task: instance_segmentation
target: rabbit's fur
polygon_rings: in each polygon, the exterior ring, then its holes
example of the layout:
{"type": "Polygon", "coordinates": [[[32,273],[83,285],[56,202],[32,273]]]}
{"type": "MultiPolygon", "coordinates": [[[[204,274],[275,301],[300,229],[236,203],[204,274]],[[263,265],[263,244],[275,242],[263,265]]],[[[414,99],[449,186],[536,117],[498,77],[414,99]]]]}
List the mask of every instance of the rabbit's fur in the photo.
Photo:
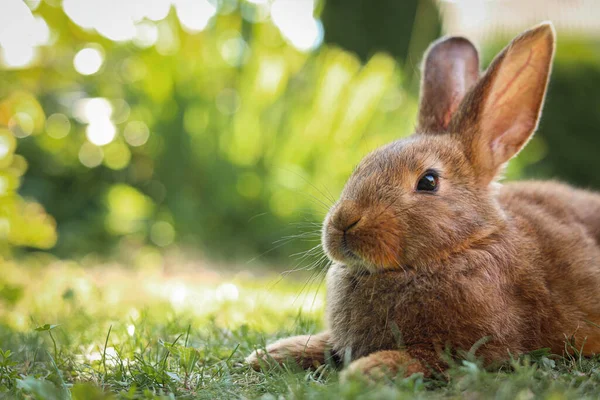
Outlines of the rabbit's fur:
{"type": "Polygon", "coordinates": [[[429,373],[446,368],[442,356],[446,348],[467,350],[478,345],[477,354],[489,362],[505,360],[511,355],[546,347],[559,354],[565,349],[565,340],[570,340],[587,355],[600,352],[600,195],[552,182],[524,182],[501,185],[495,182],[506,162],[524,146],[537,127],[554,53],[554,30],[548,22],[523,33],[498,55],[481,78],[476,48],[465,38],[447,38],[432,44],[425,58],[417,133],[376,150],[361,162],[323,223],[323,244],[327,254],[334,262],[327,274],[327,331],[316,335],[288,338],[266,347],[270,357],[259,351],[246,359],[257,369],[263,360],[293,358],[306,368],[325,361],[328,353],[340,358],[351,355],[349,370],[375,377],[384,373],[429,373]],[[440,174],[436,191],[421,192],[415,189],[422,175],[431,169],[440,174]]]}

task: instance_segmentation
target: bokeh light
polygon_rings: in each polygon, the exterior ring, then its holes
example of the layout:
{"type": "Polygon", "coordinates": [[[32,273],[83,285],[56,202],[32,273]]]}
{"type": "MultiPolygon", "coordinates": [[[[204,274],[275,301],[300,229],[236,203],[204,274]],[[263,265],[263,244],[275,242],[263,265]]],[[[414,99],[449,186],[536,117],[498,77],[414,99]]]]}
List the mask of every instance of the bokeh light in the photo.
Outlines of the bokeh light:
{"type": "Polygon", "coordinates": [[[74,104],[73,113],[80,122],[88,124],[86,128],[86,136],[90,142],[98,146],[103,146],[113,141],[116,136],[117,132],[116,126],[111,119],[113,112],[113,105],[105,98],[85,98],[77,100],[74,104]]]}
{"type": "Polygon", "coordinates": [[[63,7],[68,16],[77,24],[84,28],[90,29],[91,28],[95,29],[102,35],[114,41],[123,41],[131,39],[135,36],[135,27],[130,12],[132,7],[127,5],[132,5],[136,2],[123,2],[111,0],[107,1],[97,1],[63,0],[63,7]]]}
{"type": "Polygon", "coordinates": [[[39,16],[34,17],[29,7],[23,2],[19,0],[4,0],[0,17],[0,47],[2,51],[2,61],[5,67],[10,68],[25,68],[34,62],[37,52],[38,47],[48,44],[50,37],[50,30],[45,20],[39,16]]]}
{"type": "Polygon", "coordinates": [[[11,144],[8,139],[8,138],[4,136],[0,136],[0,159],[3,159],[10,153],[11,149],[11,144]]]}
{"type": "Polygon", "coordinates": [[[123,235],[143,231],[146,227],[146,222],[154,208],[152,201],[138,190],[126,184],[118,184],[110,187],[106,195],[106,205],[108,208],[108,214],[106,220],[107,227],[112,234],[123,235]]]}
{"type": "Polygon", "coordinates": [[[4,129],[0,129],[0,167],[7,167],[13,160],[13,154],[15,150],[16,145],[16,141],[14,137],[11,132],[4,129]]]}
{"type": "Polygon", "coordinates": [[[46,121],[46,133],[51,137],[55,139],[61,139],[68,135],[71,128],[71,124],[68,117],[66,115],[59,113],[51,114],[46,121]]]}
{"type": "Polygon", "coordinates": [[[134,43],[141,48],[145,48],[153,46],[156,42],[158,38],[158,30],[156,26],[153,22],[147,21],[142,21],[136,25],[136,34],[134,39],[134,43]]]}
{"type": "Polygon", "coordinates": [[[130,162],[131,158],[131,153],[129,149],[125,144],[120,141],[116,141],[103,148],[104,156],[104,164],[109,168],[115,170],[120,170],[128,166],[130,162]]]}
{"type": "Polygon", "coordinates": [[[28,113],[24,112],[18,112],[13,115],[9,121],[8,125],[11,130],[16,137],[21,138],[26,137],[32,134],[35,127],[34,119],[28,113]]]}
{"type": "MultiPolygon", "coordinates": [[[[12,174],[17,177],[20,177],[26,173],[28,167],[28,163],[26,159],[22,156],[18,154],[12,154],[12,158],[10,161],[9,169],[12,174]]],[[[3,160],[8,164],[9,158],[7,157],[3,160]]]]}
{"type": "Polygon", "coordinates": [[[148,140],[149,136],[149,130],[147,126],[144,122],[140,121],[130,121],[126,126],[123,135],[128,144],[135,147],[141,146],[145,144],[148,140]]]}
{"type": "Polygon", "coordinates": [[[267,20],[270,14],[270,6],[269,2],[265,1],[248,1],[241,3],[241,13],[243,18],[248,21],[255,23],[263,22],[267,20]]]}
{"type": "Polygon", "coordinates": [[[216,13],[217,9],[212,3],[207,0],[176,0],[174,1],[178,17],[183,27],[191,32],[198,32],[204,30],[211,19],[216,13]]]}
{"type": "Polygon", "coordinates": [[[160,21],[157,25],[158,33],[158,37],[156,42],[155,47],[158,53],[164,56],[174,54],[176,54],[180,46],[179,33],[175,26],[174,26],[168,21],[160,21]]]}
{"type": "Polygon", "coordinates": [[[220,52],[223,59],[229,65],[236,67],[245,63],[249,54],[249,49],[245,41],[237,31],[231,31],[222,35],[222,41],[220,47],[220,52]]]}
{"type": "Polygon", "coordinates": [[[235,284],[231,283],[223,283],[217,287],[215,294],[216,299],[219,301],[234,301],[238,300],[239,296],[239,290],[235,284]]]}
{"type": "Polygon", "coordinates": [[[275,0],[271,7],[271,16],[274,23],[280,30],[283,36],[297,48],[304,51],[312,50],[320,45],[323,40],[323,31],[322,24],[313,16],[314,10],[314,0],[297,1],[275,0]]]}
{"type": "Polygon", "coordinates": [[[84,143],[81,147],[78,156],[80,163],[89,168],[93,168],[101,164],[104,156],[102,149],[93,144],[89,143],[84,143]]]}
{"type": "Polygon", "coordinates": [[[83,75],[90,75],[94,74],[98,72],[102,66],[103,62],[103,55],[101,51],[95,47],[86,47],[78,52],[75,56],[73,60],[73,64],[77,72],[83,75]]]}
{"type": "Polygon", "coordinates": [[[16,46],[12,47],[4,47],[0,48],[3,63],[6,67],[11,68],[24,68],[32,64],[35,58],[37,52],[35,47],[28,46],[16,46]]]}
{"type": "Polygon", "coordinates": [[[111,118],[113,111],[111,103],[105,98],[97,97],[99,98],[85,98],[77,100],[74,104],[73,115],[81,122],[86,123],[90,123],[111,118]]]}
{"type": "Polygon", "coordinates": [[[161,247],[165,247],[173,243],[175,236],[175,231],[172,225],[165,221],[158,221],[152,225],[150,233],[150,237],[152,241],[157,245],[161,247]]]}
{"type": "Polygon", "coordinates": [[[86,129],[86,136],[90,142],[98,146],[106,145],[113,141],[116,135],[116,128],[112,122],[108,119],[98,119],[100,120],[95,120],[88,125],[86,129]]]}
{"type": "Polygon", "coordinates": [[[112,114],[111,112],[110,119],[116,124],[121,124],[127,122],[130,116],[131,110],[130,106],[125,100],[121,99],[114,99],[110,101],[110,105],[112,109],[112,114]]]}
{"type": "Polygon", "coordinates": [[[51,36],[50,30],[45,20],[40,16],[34,16],[31,32],[33,44],[37,46],[42,46],[48,44],[50,40],[51,36]]]}
{"type": "Polygon", "coordinates": [[[235,89],[229,88],[225,88],[218,94],[216,100],[215,99],[217,109],[222,113],[226,115],[230,115],[236,113],[239,109],[241,105],[241,101],[240,97],[238,93],[235,89]]]}

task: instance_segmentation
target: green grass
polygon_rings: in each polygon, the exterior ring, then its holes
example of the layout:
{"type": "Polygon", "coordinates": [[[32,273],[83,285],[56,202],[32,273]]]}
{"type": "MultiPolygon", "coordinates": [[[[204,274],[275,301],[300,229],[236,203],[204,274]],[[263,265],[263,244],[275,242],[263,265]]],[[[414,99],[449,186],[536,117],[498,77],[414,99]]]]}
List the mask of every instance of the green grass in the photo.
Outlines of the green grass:
{"type": "Polygon", "coordinates": [[[247,272],[225,274],[203,271],[185,273],[129,272],[115,268],[84,269],[73,263],[54,262],[47,266],[26,267],[3,262],[0,293],[0,398],[78,399],[223,398],[301,398],[327,399],[464,398],[528,399],[537,398],[598,398],[600,391],[600,359],[588,359],[577,356],[552,356],[541,351],[515,360],[496,370],[486,371],[475,360],[461,361],[451,368],[448,381],[426,380],[419,376],[369,385],[359,380],[340,383],[338,374],[329,364],[308,373],[290,365],[272,368],[265,372],[253,372],[242,361],[253,349],[277,338],[299,333],[316,332],[322,328],[324,295],[317,282],[305,286],[305,278],[289,277],[280,281],[276,275],[257,277],[247,272]]]}

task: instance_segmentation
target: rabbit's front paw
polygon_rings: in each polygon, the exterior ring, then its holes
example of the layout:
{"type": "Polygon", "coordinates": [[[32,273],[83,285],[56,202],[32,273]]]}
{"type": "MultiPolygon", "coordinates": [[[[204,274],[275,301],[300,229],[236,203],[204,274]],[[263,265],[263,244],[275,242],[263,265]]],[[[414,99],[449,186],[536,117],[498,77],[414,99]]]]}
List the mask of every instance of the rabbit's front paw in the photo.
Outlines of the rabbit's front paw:
{"type": "Polygon", "coordinates": [[[267,366],[272,365],[282,364],[286,361],[294,361],[298,362],[301,358],[301,355],[297,351],[298,349],[293,345],[291,346],[285,341],[273,343],[265,348],[267,349],[258,349],[251,353],[245,360],[254,370],[258,371],[267,366]]]}
{"type": "Polygon", "coordinates": [[[249,356],[245,358],[245,362],[252,368],[258,372],[261,368],[261,364],[265,364],[268,363],[268,358],[266,355],[265,351],[261,349],[256,349],[258,350],[253,351],[249,356]]]}
{"type": "Polygon", "coordinates": [[[411,357],[407,353],[400,351],[393,351],[380,351],[358,359],[352,362],[342,373],[341,378],[343,382],[354,377],[372,382],[380,381],[386,377],[391,378],[395,377],[400,373],[406,377],[416,373],[427,373],[421,362],[411,357]]]}
{"type": "Polygon", "coordinates": [[[306,369],[316,367],[325,362],[325,356],[326,352],[329,347],[328,340],[329,336],[329,332],[323,332],[315,335],[305,335],[292,337],[280,340],[268,346],[265,350],[259,349],[255,351],[246,358],[246,362],[255,370],[260,370],[262,367],[271,363],[281,364],[287,360],[292,360],[300,366],[306,369]]]}

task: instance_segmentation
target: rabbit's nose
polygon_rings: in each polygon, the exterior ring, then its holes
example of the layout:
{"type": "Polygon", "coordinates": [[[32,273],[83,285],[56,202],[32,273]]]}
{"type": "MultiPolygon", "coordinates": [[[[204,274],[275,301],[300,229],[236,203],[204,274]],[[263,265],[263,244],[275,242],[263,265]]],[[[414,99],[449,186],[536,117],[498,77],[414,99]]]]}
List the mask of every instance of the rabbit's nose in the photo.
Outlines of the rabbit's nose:
{"type": "Polygon", "coordinates": [[[341,203],[336,211],[333,216],[331,221],[333,226],[337,229],[346,233],[357,225],[362,218],[362,214],[356,205],[353,201],[346,200],[341,203]]]}

